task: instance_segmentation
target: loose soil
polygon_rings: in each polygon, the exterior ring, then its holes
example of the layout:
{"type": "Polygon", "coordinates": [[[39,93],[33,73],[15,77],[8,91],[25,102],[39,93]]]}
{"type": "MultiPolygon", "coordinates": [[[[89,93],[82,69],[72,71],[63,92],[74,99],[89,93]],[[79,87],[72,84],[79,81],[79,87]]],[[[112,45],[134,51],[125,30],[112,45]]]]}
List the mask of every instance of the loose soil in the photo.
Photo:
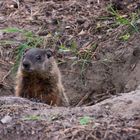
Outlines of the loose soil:
{"type": "MultiPolygon", "coordinates": [[[[140,117],[139,103],[140,93],[139,89],[140,81],[140,46],[139,44],[140,36],[139,32],[132,31],[127,41],[120,38],[129,31],[129,27],[125,25],[113,26],[116,22],[115,18],[110,14],[107,8],[111,4],[118,11],[121,16],[128,17],[133,12],[138,12],[140,1],[122,1],[116,0],[112,1],[106,0],[45,0],[20,0],[16,2],[6,0],[4,1],[0,1],[0,30],[10,27],[14,27],[31,31],[40,36],[45,40],[41,47],[48,48],[52,48],[55,52],[62,75],[62,80],[72,108],[64,108],[52,107],[39,103],[33,102],[19,98],[13,97],[1,97],[0,102],[1,106],[0,121],[4,116],[8,115],[13,118],[11,122],[4,124],[0,123],[0,139],[15,139],[19,140],[26,139],[81,139],[96,139],[109,139],[113,140],[118,139],[140,139],[140,117]],[[90,123],[82,126],[79,122],[80,118],[85,116],[89,116],[90,123]],[[72,46],[76,47],[76,54],[71,51],[60,51],[60,46],[64,46],[69,49],[72,46]],[[33,120],[28,118],[33,115],[38,116],[33,120]],[[90,51],[89,55],[85,57],[88,51],[90,51]]],[[[19,43],[15,43],[11,44],[2,42],[9,41],[14,41],[22,43],[26,42],[25,38],[19,33],[4,33],[0,31],[0,96],[14,96],[14,88],[15,74],[12,70],[16,57],[19,43]]],[[[139,13],[137,13],[139,18],[139,13]]]]}
{"type": "Polygon", "coordinates": [[[11,121],[5,124],[0,124],[0,139],[4,140],[8,140],[12,139],[17,140],[39,140],[37,139],[44,140],[48,139],[53,140],[66,140],[70,139],[75,140],[96,140],[100,139],[107,140],[111,139],[112,140],[129,140],[127,139],[138,140],[140,137],[140,118],[139,114],[140,110],[139,108],[140,104],[139,99],[140,101],[140,90],[132,92],[123,94],[118,97],[114,97],[103,101],[95,105],[88,107],[62,108],[52,107],[39,103],[34,103],[28,100],[16,97],[1,97],[0,100],[1,109],[0,110],[0,116],[1,118],[5,117],[5,113],[11,117],[11,121]],[[84,116],[88,116],[88,122],[84,124],[80,123],[84,116]]]}

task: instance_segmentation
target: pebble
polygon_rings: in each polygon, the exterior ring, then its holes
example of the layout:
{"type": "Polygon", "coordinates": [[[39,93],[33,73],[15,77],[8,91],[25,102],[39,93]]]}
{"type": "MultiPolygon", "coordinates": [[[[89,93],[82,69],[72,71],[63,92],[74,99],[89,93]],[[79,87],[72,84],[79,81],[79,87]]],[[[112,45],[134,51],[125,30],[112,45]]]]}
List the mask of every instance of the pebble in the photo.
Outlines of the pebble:
{"type": "Polygon", "coordinates": [[[7,115],[5,116],[1,119],[1,121],[3,124],[8,123],[12,121],[12,117],[11,117],[7,115]]]}

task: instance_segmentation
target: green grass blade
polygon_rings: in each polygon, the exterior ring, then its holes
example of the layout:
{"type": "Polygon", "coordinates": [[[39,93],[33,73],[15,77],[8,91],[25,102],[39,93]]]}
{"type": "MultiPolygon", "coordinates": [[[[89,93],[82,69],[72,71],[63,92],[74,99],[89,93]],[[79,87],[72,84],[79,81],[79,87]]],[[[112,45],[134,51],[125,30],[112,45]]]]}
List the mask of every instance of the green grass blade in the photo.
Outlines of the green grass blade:
{"type": "Polygon", "coordinates": [[[11,27],[9,28],[5,28],[7,29],[0,30],[2,32],[8,33],[12,33],[23,32],[23,30],[17,28],[11,27]]]}

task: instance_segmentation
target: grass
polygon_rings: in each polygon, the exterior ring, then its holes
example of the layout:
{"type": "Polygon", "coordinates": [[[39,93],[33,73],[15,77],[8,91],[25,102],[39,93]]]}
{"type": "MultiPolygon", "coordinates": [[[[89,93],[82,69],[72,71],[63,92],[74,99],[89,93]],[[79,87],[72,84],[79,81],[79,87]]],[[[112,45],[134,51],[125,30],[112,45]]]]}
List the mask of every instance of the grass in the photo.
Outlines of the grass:
{"type": "MultiPolygon", "coordinates": [[[[14,72],[18,69],[19,63],[21,58],[23,54],[26,49],[31,48],[37,47],[42,45],[44,41],[43,38],[39,37],[39,36],[34,34],[33,32],[17,28],[11,27],[12,28],[8,28],[1,30],[0,31],[1,32],[5,33],[10,34],[16,33],[21,35],[24,40],[24,42],[20,42],[12,40],[4,40],[0,41],[0,44],[4,45],[8,44],[12,45],[14,44],[18,44],[18,46],[15,53],[16,54],[15,61],[13,68],[12,68],[14,72]]],[[[92,49],[93,49],[97,46],[95,45],[91,46],[90,48],[86,50],[82,53],[81,54],[78,50],[77,43],[75,41],[71,41],[71,43],[70,47],[67,47],[63,44],[62,43],[59,47],[59,51],[63,53],[69,52],[71,53],[79,59],[75,60],[74,59],[74,64],[79,63],[81,67],[81,71],[80,73],[81,77],[83,77],[84,73],[84,72],[86,69],[87,64],[89,63],[92,56],[92,49]]],[[[50,36],[54,38],[52,39],[55,41],[59,40],[59,36],[52,36],[52,35],[50,36]]]]}
{"type": "Polygon", "coordinates": [[[124,41],[128,41],[132,34],[135,33],[139,33],[140,30],[139,23],[140,18],[139,17],[140,11],[138,10],[134,12],[129,12],[124,14],[121,12],[117,10],[113,9],[112,5],[108,5],[107,8],[107,12],[110,14],[107,16],[102,16],[97,18],[98,22],[96,26],[96,28],[102,30],[100,29],[104,30],[104,28],[108,30],[109,32],[110,28],[112,30],[118,28],[118,29],[118,33],[120,30],[120,35],[118,37],[119,40],[124,41]],[[121,27],[119,28],[117,27],[121,27]],[[102,22],[103,21],[105,22],[102,22]]]}
{"type": "Polygon", "coordinates": [[[63,44],[62,43],[59,47],[59,51],[62,52],[71,52],[75,55],[79,54],[78,53],[78,49],[76,48],[78,48],[76,42],[74,41],[72,41],[70,47],[67,47],[63,44]]]}
{"type": "Polygon", "coordinates": [[[107,8],[107,10],[110,14],[112,16],[115,18],[115,25],[119,25],[117,26],[121,25],[126,26],[128,27],[128,31],[124,31],[126,32],[130,32],[128,34],[121,38],[125,38],[123,39],[126,40],[129,38],[128,35],[129,34],[131,34],[131,32],[139,32],[139,28],[138,27],[137,22],[139,18],[138,13],[134,12],[136,13],[132,13],[128,15],[123,15],[119,14],[119,13],[116,9],[115,11],[111,5],[110,4],[107,8]]]}
{"type": "MultiPolygon", "coordinates": [[[[74,60],[72,64],[72,66],[76,65],[77,64],[79,65],[81,69],[80,74],[81,79],[83,84],[85,83],[84,76],[85,78],[84,74],[85,70],[86,72],[87,66],[92,60],[91,60],[93,56],[93,52],[96,50],[97,46],[96,44],[92,44],[92,42],[86,47],[80,50],[79,51],[77,45],[75,41],[72,41],[70,47],[67,47],[63,44],[59,46],[59,52],[70,53],[72,56],[73,54],[75,59],[72,60],[74,60]]],[[[59,62],[59,64],[64,63],[66,62],[64,60],[63,62],[59,62]]]]}
{"type": "Polygon", "coordinates": [[[37,115],[30,115],[25,117],[21,119],[25,120],[23,121],[36,121],[41,120],[41,117],[37,115]]]}
{"type": "Polygon", "coordinates": [[[84,50],[83,53],[78,52],[78,61],[74,63],[76,63],[81,62],[79,63],[81,67],[81,72],[80,73],[83,84],[85,84],[84,74],[85,70],[86,72],[87,66],[92,60],[91,60],[93,56],[93,52],[96,50],[97,46],[98,45],[94,44],[92,45],[87,49],[84,50]]]}
{"type": "Polygon", "coordinates": [[[16,54],[15,63],[13,67],[14,67],[13,70],[16,71],[18,66],[23,53],[27,48],[31,48],[39,46],[43,44],[43,39],[37,35],[36,36],[33,32],[24,30],[22,29],[11,27],[9,28],[5,28],[7,29],[0,30],[0,32],[9,34],[16,33],[21,34],[25,41],[23,42],[19,42],[11,40],[4,40],[0,41],[1,46],[2,45],[11,44],[9,45],[13,44],[11,45],[16,44],[18,44],[18,46],[16,50],[16,54]]]}

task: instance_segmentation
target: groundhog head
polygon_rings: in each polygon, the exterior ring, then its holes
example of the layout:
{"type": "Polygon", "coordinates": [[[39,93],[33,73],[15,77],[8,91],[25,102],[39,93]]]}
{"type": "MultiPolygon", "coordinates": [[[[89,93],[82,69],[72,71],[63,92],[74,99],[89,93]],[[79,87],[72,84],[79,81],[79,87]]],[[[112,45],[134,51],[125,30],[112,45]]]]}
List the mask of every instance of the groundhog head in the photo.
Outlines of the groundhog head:
{"type": "Polygon", "coordinates": [[[25,51],[25,53],[23,55],[21,63],[21,70],[27,73],[41,72],[49,70],[51,67],[51,66],[53,59],[53,52],[49,49],[48,49],[32,48],[30,49],[25,51]]]}

